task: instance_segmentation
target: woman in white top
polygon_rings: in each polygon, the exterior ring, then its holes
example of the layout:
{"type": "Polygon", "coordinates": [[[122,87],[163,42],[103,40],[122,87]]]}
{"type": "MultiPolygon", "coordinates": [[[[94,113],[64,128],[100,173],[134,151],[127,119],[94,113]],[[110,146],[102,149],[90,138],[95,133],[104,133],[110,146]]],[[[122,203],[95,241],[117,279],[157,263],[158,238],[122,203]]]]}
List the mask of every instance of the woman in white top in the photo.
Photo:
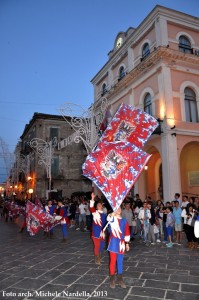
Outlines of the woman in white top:
{"type": "Polygon", "coordinates": [[[188,242],[188,248],[192,248],[193,247],[197,249],[197,244],[198,246],[197,240],[194,234],[194,227],[192,223],[192,221],[195,217],[195,210],[194,210],[192,205],[191,204],[188,208],[184,208],[181,214],[181,217],[184,218],[184,229],[188,242]]]}

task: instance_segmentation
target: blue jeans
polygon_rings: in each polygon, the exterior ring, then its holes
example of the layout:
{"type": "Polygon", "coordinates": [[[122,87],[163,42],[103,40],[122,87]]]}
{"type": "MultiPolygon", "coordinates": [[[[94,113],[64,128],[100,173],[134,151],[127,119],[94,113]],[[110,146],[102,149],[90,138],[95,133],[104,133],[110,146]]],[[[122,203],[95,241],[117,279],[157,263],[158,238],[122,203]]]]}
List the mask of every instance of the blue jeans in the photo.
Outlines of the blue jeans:
{"type": "Polygon", "coordinates": [[[148,238],[149,228],[149,224],[144,224],[143,229],[143,237],[145,242],[147,242],[148,238]]]}

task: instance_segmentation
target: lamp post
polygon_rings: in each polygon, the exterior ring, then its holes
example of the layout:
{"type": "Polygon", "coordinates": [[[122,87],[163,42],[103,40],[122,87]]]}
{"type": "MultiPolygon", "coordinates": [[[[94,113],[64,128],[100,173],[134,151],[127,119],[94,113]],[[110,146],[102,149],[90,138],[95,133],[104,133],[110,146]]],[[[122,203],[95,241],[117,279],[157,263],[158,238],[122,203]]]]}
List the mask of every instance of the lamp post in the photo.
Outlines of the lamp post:
{"type": "MultiPolygon", "coordinates": [[[[104,113],[107,108],[107,98],[102,98],[101,100],[96,102],[86,111],[82,106],[76,104],[70,103],[65,103],[59,110],[61,114],[67,123],[72,127],[76,134],[71,135],[71,139],[76,143],[79,143],[81,140],[84,144],[88,155],[96,145],[98,141],[99,137],[99,128],[101,123],[103,119],[104,113]]],[[[66,145],[68,144],[70,143],[66,143],[66,145]]]]}
{"type": "Polygon", "coordinates": [[[31,140],[28,144],[34,151],[38,157],[39,158],[38,163],[40,165],[44,165],[46,170],[47,176],[47,177],[49,180],[49,185],[48,189],[51,190],[52,175],[51,174],[51,166],[53,158],[54,148],[56,147],[57,143],[57,139],[55,136],[50,142],[46,142],[46,141],[39,138],[35,138],[31,140]]]}

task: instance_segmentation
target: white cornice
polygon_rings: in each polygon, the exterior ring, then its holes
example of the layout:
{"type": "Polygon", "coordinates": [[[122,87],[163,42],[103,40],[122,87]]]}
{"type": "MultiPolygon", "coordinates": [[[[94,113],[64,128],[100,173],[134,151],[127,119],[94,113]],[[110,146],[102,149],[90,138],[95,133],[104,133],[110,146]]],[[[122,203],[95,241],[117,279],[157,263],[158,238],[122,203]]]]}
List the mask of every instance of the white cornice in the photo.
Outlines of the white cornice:
{"type": "Polygon", "coordinates": [[[171,70],[178,71],[182,73],[183,71],[183,73],[187,73],[191,74],[190,73],[194,75],[199,75],[199,68],[198,70],[187,67],[187,66],[185,67],[177,65],[177,64],[176,62],[176,66],[174,62],[174,65],[170,66],[169,66],[171,70]]]}
{"type": "Polygon", "coordinates": [[[199,130],[195,130],[181,129],[180,128],[178,129],[172,130],[172,132],[170,130],[166,132],[168,134],[169,133],[173,134],[172,133],[176,133],[176,135],[180,135],[193,136],[199,137],[199,130]]]}

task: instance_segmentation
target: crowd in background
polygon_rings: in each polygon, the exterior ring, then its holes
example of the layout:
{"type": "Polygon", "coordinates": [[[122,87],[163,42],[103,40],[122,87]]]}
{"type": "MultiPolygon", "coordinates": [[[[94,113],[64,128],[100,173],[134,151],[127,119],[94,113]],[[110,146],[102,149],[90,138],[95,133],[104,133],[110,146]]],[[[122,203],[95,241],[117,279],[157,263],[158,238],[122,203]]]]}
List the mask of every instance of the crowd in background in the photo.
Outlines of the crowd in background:
{"type": "MultiPolygon", "coordinates": [[[[142,240],[147,245],[154,245],[158,243],[165,243],[167,247],[172,247],[174,243],[180,246],[182,244],[184,236],[187,238],[187,247],[197,249],[199,240],[194,236],[194,223],[199,214],[199,197],[189,197],[185,195],[181,199],[180,194],[176,193],[173,200],[165,203],[161,200],[155,201],[148,196],[145,200],[141,200],[137,193],[133,199],[132,197],[126,198],[122,205],[122,217],[127,220],[131,230],[131,242],[134,240],[142,240]]],[[[62,201],[64,207],[65,207],[68,220],[68,228],[73,228],[76,230],[87,231],[91,231],[92,223],[92,216],[89,205],[90,200],[88,195],[78,195],[71,198],[64,198],[62,201]]],[[[11,202],[7,199],[1,199],[0,208],[1,217],[8,221],[14,219],[6,204],[11,202]]],[[[104,213],[108,214],[112,211],[110,206],[103,196],[101,198],[97,197],[96,201],[101,201],[104,213]]],[[[49,200],[43,199],[39,199],[45,210],[48,205],[49,200]]],[[[58,207],[58,200],[52,199],[50,205],[54,207],[58,207]]],[[[26,203],[22,203],[16,200],[15,202],[19,205],[23,205],[26,203]]],[[[37,198],[33,200],[33,202],[37,201],[37,198]]]]}
{"type": "Polygon", "coordinates": [[[181,246],[184,232],[188,243],[187,247],[197,249],[199,240],[194,236],[194,225],[199,215],[199,197],[193,197],[189,198],[185,195],[181,200],[179,193],[176,193],[172,201],[164,203],[160,200],[156,201],[152,201],[151,197],[147,197],[143,202],[137,193],[135,201],[123,203],[123,217],[127,218],[131,231],[131,235],[132,239],[138,237],[142,238],[144,243],[147,245],[154,245],[157,243],[165,243],[167,247],[173,247],[173,243],[181,246]]]}

